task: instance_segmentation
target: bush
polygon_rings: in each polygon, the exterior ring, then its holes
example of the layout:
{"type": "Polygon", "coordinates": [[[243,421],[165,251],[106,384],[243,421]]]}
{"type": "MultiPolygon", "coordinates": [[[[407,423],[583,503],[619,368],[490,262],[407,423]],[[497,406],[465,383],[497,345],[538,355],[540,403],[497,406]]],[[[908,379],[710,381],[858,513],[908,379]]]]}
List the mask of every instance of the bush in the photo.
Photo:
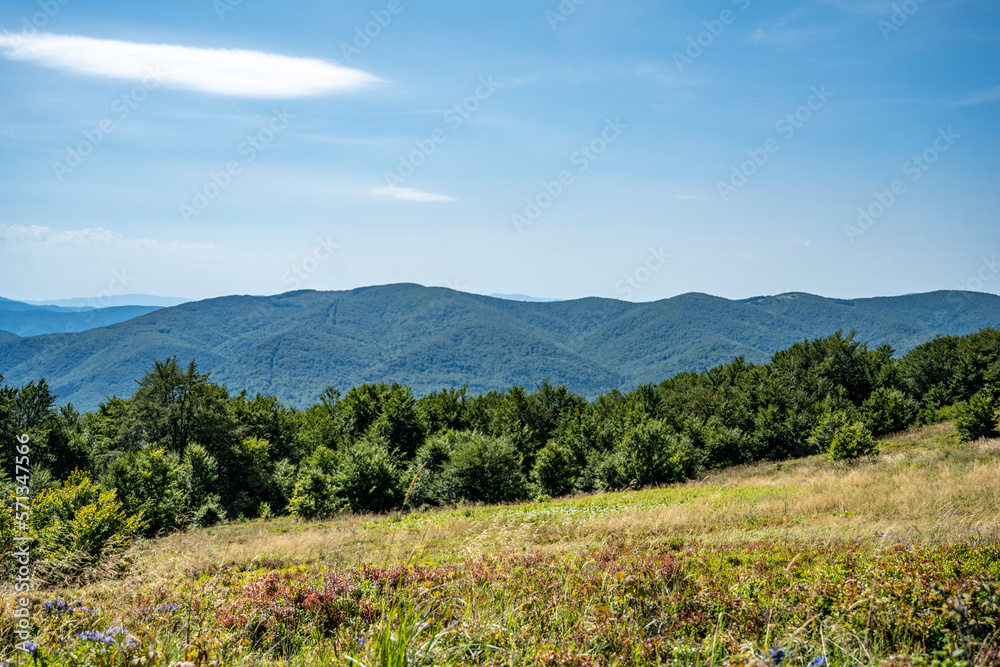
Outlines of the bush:
{"type": "Polygon", "coordinates": [[[828,452],[835,436],[838,430],[850,423],[848,416],[844,411],[837,411],[827,412],[819,421],[809,436],[808,443],[815,453],[824,452],[828,452]]]}
{"type": "Polygon", "coordinates": [[[965,408],[961,410],[956,420],[956,429],[962,443],[988,437],[995,437],[997,433],[997,402],[985,394],[978,394],[971,397],[965,408]]]}
{"type": "Polygon", "coordinates": [[[293,515],[305,519],[314,519],[330,516],[345,508],[346,503],[337,496],[333,478],[337,463],[336,453],[324,446],[320,446],[303,462],[287,508],[293,515]]]}
{"type": "Polygon", "coordinates": [[[333,477],[335,493],[342,498],[354,512],[384,512],[396,505],[402,498],[399,479],[393,459],[382,444],[364,438],[362,441],[339,452],[337,470],[333,477]]]}
{"type": "Polygon", "coordinates": [[[495,438],[476,433],[464,433],[456,444],[451,459],[443,472],[451,501],[481,502],[487,504],[509,502],[526,499],[529,494],[528,485],[521,469],[521,459],[514,445],[507,438],[495,438]]]}
{"type": "Polygon", "coordinates": [[[44,491],[33,500],[31,508],[31,531],[34,538],[33,547],[41,572],[45,572],[48,579],[73,577],[109,558],[120,555],[129,545],[132,539],[143,527],[143,518],[139,515],[127,516],[114,488],[102,491],[84,472],[74,471],[60,488],[44,491]]]}
{"type": "Polygon", "coordinates": [[[834,435],[829,447],[828,453],[832,461],[851,460],[866,456],[877,454],[877,444],[874,437],[864,424],[860,422],[852,422],[838,429],[834,435]]]}
{"type": "Polygon", "coordinates": [[[538,486],[541,492],[551,497],[557,497],[566,495],[573,491],[575,485],[576,465],[572,452],[565,446],[555,441],[551,441],[537,453],[532,476],[534,481],[538,486]]]}
{"type": "Polygon", "coordinates": [[[184,492],[184,472],[178,455],[156,448],[120,457],[113,462],[101,483],[105,488],[117,490],[118,497],[128,514],[141,514],[145,523],[143,534],[150,538],[180,528],[185,522],[185,513],[187,502],[184,492]]]}
{"type": "Polygon", "coordinates": [[[409,494],[405,506],[412,507],[437,506],[451,502],[448,480],[444,472],[451,460],[452,454],[458,443],[463,441],[463,434],[450,431],[446,431],[429,438],[418,450],[411,464],[402,474],[400,481],[402,486],[406,488],[409,494]]]}
{"type": "Polygon", "coordinates": [[[599,474],[605,489],[612,489],[633,486],[640,488],[645,486],[685,481],[697,475],[701,468],[701,457],[686,436],[674,433],[664,421],[650,420],[638,424],[627,430],[618,446],[599,465],[599,474]]]}
{"type": "Polygon", "coordinates": [[[864,402],[861,407],[862,420],[875,437],[904,430],[917,421],[919,407],[916,402],[908,398],[901,390],[879,387],[864,402]]]}

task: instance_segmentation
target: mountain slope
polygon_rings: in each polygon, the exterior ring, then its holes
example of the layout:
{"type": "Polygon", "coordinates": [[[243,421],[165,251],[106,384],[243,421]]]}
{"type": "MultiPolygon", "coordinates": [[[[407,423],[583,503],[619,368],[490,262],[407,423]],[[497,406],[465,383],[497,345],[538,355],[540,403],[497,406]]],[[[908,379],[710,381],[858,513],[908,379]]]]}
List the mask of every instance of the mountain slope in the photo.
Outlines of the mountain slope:
{"type": "Polygon", "coordinates": [[[23,337],[51,333],[78,332],[121,322],[143,315],[158,309],[158,307],[136,306],[124,306],[104,308],[64,307],[52,305],[34,305],[0,298],[0,330],[4,330],[23,337]]]}
{"type": "Polygon", "coordinates": [[[875,299],[835,300],[800,293],[735,301],[699,294],[688,294],[648,304],[594,298],[547,303],[514,301],[405,284],[332,292],[301,291],[270,297],[231,296],[160,309],[130,320],[74,334],[56,334],[0,340],[0,371],[8,383],[19,384],[44,376],[61,399],[91,410],[108,394],[129,395],[154,360],[176,355],[185,362],[195,358],[200,368],[236,390],[271,393],[295,405],[309,404],[330,384],[343,390],[362,382],[387,380],[411,384],[418,395],[441,387],[468,385],[473,392],[523,385],[532,388],[545,378],[591,397],[614,388],[629,389],[641,383],[658,382],[680,371],[700,370],[743,354],[752,362],[765,362],[772,353],[797,341],[857,329],[860,339],[872,345],[891,344],[899,354],[940,334],[965,334],[987,326],[1000,327],[1000,296],[974,293],[944,292],[875,299]]]}

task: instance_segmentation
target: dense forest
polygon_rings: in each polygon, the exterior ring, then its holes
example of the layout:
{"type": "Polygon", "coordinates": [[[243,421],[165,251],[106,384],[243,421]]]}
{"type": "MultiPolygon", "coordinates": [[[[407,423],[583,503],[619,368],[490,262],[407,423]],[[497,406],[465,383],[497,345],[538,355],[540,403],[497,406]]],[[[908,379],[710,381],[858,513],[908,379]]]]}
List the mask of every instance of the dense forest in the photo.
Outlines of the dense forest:
{"type": "Polygon", "coordinates": [[[81,414],[70,405],[60,406],[44,380],[0,389],[0,439],[4,444],[4,505],[0,513],[3,548],[10,548],[15,530],[15,498],[28,491],[14,473],[25,451],[30,451],[31,524],[26,526],[43,560],[65,567],[82,553],[94,562],[135,536],[154,536],[188,527],[289,513],[308,520],[346,511],[378,512],[465,503],[496,503],[680,482],[713,468],[827,452],[834,458],[853,458],[873,453],[879,436],[937,420],[956,418],[963,439],[994,435],[1000,387],[1000,329],[985,329],[963,337],[939,337],[898,358],[887,344],[874,349],[842,332],[792,345],[758,366],[739,358],[699,373],[686,373],[627,392],[612,391],[590,401],[546,380],[533,391],[520,387],[474,395],[463,389],[446,389],[415,398],[409,387],[396,384],[362,384],[343,394],[332,388],[305,410],[284,406],[274,396],[234,394],[189,363],[172,358],[156,362],[129,398],[109,397],[95,411],[81,414]],[[19,434],[28,434],[28,449],[17,443],[19,434]]]}

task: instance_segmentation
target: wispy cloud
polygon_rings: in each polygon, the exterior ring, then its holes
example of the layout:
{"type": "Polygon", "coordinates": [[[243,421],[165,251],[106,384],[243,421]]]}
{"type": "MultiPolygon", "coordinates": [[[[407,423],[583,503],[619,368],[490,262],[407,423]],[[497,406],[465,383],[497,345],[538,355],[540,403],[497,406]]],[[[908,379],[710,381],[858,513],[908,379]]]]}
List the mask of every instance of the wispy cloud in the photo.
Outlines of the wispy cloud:
{"type": "Polygon", "coordinates": [[[33,62],[42,66],[84,75],[143,81],[154,75],[163,85],[220,95],[260,98],[298,98],[351,90],[378,82],[377,78],[365,72],[316,59],[292,57],[256,51],[228,49],[209,49],[175,45],[147,44],[46,33],[21,34],[0,32],[0,55],[8,59],[33,62]]]}
{"type": "Polygon", "coordinates": [[[994,102],[1000,99],[1000,86],[987,90],[978,92],[963,99],[951,102],[949,106],[967,106],[985,103],[994,102]]]}
{"type": "Polygon", "coordinates": [[[115,246],[134,250],[143,249],[169,249],[176,250],[209,249],[213,245],[198,243],[165,243],[151,239],[129,239],[118,233],[99,227],[76,230],[54,230],[49,227],[35,225],[29,226],[0,224],[0,244],[13,242],[50,244],[74,246],[115,246]]]}
{"type": "Polygon", "coordinates": [[[445,195],[430,193],[410,188],[376,188],[368,191],[369,194],[379,196],[386,196],[403,200],[421,202],[450,202],[457,201],[455,198],[445,195]]]}

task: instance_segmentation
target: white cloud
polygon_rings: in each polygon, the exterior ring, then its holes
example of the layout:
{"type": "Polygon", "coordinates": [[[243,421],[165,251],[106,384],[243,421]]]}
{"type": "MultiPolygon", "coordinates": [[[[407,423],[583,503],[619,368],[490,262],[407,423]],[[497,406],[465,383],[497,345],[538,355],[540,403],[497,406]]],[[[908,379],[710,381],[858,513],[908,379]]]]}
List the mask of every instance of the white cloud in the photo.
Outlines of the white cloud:
{"type": "Polygon", "coordinates": [[[452,202],[457,200],[450,196],[425,192],[410,188],[376,188],[368,191],[369,194],[380,196],[389,196],[397,199],[420,202],[452,202]]]}
{"type": "Polygon", "coordinates": [[[164,249],[183,250],[212,248],[212,244],[192,243],[188,244],[175,242],[165,243],[151,239],[128,239],[120,234],[100,227],[58,231],[47,227],[35,225],[29,226],[0,224],[0,244],[14,242],[78,246],[91,245],[120,247],[134,250],[143,249],[164,249]]]}
{"type": "Polygon", "coordinates": [[[965,98],[951,103],[950,106],[966,106],[994,102],[1000,99],[1000,86],[994,88],[976,93],[965,98]]]}
{"type": "Polygon", "coordinates": [[[21,60],[78,74],[141,81],[157,76],[165,86],[195,90],[212,94],[261,98],[298,98],[355,89],[378,82],[377,78],[363,71],[333,64],[317,59],[292,57],[255,51],[228,49],[209,49],[173,45],[147,44],[46,33],[20,34],[0,32],[0,55],[11,60],[21,60]]]}

